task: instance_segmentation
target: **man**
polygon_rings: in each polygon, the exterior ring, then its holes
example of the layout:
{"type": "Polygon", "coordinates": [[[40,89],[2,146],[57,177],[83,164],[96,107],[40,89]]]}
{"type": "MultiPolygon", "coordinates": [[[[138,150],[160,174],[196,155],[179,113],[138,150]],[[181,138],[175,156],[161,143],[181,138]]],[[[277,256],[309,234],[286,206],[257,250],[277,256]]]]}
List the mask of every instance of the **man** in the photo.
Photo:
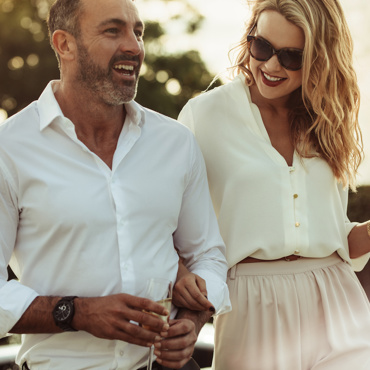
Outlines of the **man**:
{"type": "Polygon", "coordinates": [[[38,100],[5,122],[0,129],[0,335],[10,332],[25,334],[17,361],[24,369],[137,369],[145,366],[149,347],[154,344],[157,363],[170,368],[180,368],[190,360],[198,332],[211,313],[179,310],[176,319],[166,324],[159,318],[147,313],[169,314],[162,306],[143,297],[147,280],[152,277],[164,277],[176,280],[178,257],[175,246],[188,268],[206,280],[209,300],[218,314],[230,308],[225,280],[227,268],[224,256],[224,246],[218,230],[209,195],[203,160],[193,137],[185,127],[134,102],[139,73],[144,56],[143,38],[144,26],[132,0],[57,0],[50,11],[49,22],[51,41],[60,63],[61,79],[50,83],[38,100]],[[7,281],[8,262],[19,277],[19,281],[7,281]]]}

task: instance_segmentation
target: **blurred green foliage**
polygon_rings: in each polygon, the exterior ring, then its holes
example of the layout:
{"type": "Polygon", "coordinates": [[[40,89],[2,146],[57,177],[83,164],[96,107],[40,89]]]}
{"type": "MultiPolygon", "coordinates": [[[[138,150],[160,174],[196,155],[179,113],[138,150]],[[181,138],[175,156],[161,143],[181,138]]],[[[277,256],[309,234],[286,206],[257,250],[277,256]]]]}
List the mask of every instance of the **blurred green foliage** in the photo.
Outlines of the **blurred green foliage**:
{"type": "Polygon", "coordinates": [[[365,186],[359,187],[357,193],[350,192],[349,195],[348,216],[351,221],[364,222],[370,219],[370,186],[365,186]]]}
{"type": "Polygon", "coordinates": [[[48,4],[47,2],[24,0],[0,0],[0,33],[1,37],[0,50],[0,104],[1,108],[8,112],[9,116],[20,110],[38,97],[48,82],[52,79],[57,79],[59,75],[56,59],[48,41],[45,20],[46,15],[45,8],[48,4]]]}

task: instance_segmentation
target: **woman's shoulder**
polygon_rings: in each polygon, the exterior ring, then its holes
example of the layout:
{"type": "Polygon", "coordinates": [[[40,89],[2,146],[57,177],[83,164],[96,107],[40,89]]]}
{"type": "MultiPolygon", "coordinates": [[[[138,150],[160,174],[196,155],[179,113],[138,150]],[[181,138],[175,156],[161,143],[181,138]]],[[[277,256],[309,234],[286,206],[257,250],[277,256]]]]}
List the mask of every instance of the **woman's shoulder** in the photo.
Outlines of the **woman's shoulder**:
{"type": "Polygon", "coordinates": [[[217,109],[224,107],[225,105],[230,106],[230,104],[237,103],[241,101],[245,102],[245,100],[248,88],[245,84],[241,76],[236,76],[233,80],[223,85],[216,87],[211,90],[202,93],[196,97],[189,100],[188,104],[190,104],[193,110],[198,109],[202,110],[217,109]]]}

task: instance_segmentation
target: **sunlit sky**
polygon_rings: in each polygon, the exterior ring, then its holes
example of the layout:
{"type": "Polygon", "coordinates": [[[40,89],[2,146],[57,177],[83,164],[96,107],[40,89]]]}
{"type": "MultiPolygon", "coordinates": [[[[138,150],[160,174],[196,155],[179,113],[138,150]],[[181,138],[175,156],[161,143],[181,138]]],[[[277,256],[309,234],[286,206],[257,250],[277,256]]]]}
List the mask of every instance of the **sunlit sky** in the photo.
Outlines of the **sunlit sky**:
{"type": "MultiPolygon", "coordinates": [[[[195,49],[199,50],[209,69],[216,74],[225,71],[229,65],[228,54],[229,49],[237,42],[242,34],[244,23],[248,18],[249,10],[246,0],[188,0],[204,15],[205,20],[201,29],[191,38],[187,37],[182,27],[174,28],[166,46],[167,50],[172,51],[195,49]]],[[[352,35],[354,42],[354,49],[355,65],[361,92],[360,124],[362,129],[365,153],[365,160],[359,170],[358,182],[362,185],[370,183],[370,76],[368,69],[370,62],[370,25],[369,21],[370,15],[370,1],[360,0],[341,0],[352,35]]],[[[143,18],[161,20],[165,24],[168,16],[179,11],[183,14],[187,11],[181,7],[181,3],[171,2],[166,2],[167,6],[163,7],[163,1],[154,1],[145,2],[145,7],[140,7],[140,0],[137,2],[143,18]]]]}

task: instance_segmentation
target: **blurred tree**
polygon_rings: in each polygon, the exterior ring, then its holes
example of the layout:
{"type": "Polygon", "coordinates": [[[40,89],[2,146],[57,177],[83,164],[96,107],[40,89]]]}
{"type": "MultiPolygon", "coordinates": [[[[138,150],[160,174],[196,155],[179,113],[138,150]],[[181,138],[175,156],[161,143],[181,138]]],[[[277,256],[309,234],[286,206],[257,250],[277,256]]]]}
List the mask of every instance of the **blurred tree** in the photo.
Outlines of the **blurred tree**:
{"type": "Polygon", "coordinates": [[[0,0],[0,33],[1,37],[0,50],[0,107],[6,111],[9,116],[13,114],[21,109],[32,101],[37,99],[49,80],[58,78],[59,73],[55,56],[48,42],[47,31],[45,20],[49,5],[47,1],[13,0],[0,0]]]}
{"type": "Polygon", "coordinates": [[[359,187],[357,193],[350,192],[349,195],[348,216],[351,221],[364,222],[370,219],[370,185],[366,186],[359,187]]]}
{"type": "MultiPolygon", "coordinates": [[[[0,105],[3,115],[11,116],[37,98],[50,80],[59,78],[59,72],[55,56],[49,44],[46,22],[45,21],[49,7],[53,0],[0,0],[0,33],[1,37],[0,56],[0,105]]],[[[175,118],[186,101],[195,94],[207,88],[213,77],[209,72],[197,51],[184,51],[174,54],[168,53],[163,45],[168,31],[157,22],[147,22],[145,35],[146,59],[139,84],[139,92],[136,100],[143,105],[175,118]]],[[[182,15],[175,12],[170,17],[170,21],[185,24],[185,32],[194,33],[201,25],[203,17],[184,0],[161,0],[161,7],[170,7],[173,2],[183,2],[187,7],[189,13],[182,15]]]]}

